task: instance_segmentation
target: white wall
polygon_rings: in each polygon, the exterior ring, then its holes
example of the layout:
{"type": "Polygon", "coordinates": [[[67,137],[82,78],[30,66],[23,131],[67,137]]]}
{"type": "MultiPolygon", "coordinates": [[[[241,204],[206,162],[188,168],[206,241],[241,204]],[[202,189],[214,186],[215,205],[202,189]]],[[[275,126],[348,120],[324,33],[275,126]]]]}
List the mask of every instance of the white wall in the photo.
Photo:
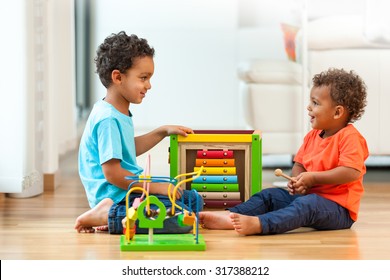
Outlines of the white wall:
{"type": "MultiPolygon", "coordinates": [[[[124,30],[129,34],[135,34],[146,39],[156,49],[155,62],[155,74],[152,79],[152,87],[141,105],[132,105],[131,108],[137,128],[150,129],[164,124],[177,123],[190,126],[195,129],[233,129],[242,128],[242,115],[237,107],[239,103],[239,81],[237,77],[237,66],[240,60],[240,48],[248,48],[243,41],[249,39],[239,33],[239,0],[214,1],[204,0],[190,0],[186,1],[174,0],[164,1],[150,0],[144,1],[98,0],[96,7],[96,47],[110,34],[124,30]]],[[[264,45],[272,46],[272,41],[263,40],[259,35],[259,39],[249,38],[257,45],[251,46],[258,54],[262,54],[261,50],[256,49],[263,41],[264,45]]],[[[95,100],[104,96],[105,90],[96,76],[95,84],[96,92],[95,100]]]]}
{"type": "Polygon", "coordinates": [[[27,79],[28,72],[22,69],[26,69],[27,59],[27,55],[24,47],[27,40],[26,36],[27,32],[26,27],[26,6],[23,0],[16,0],[8,2],[7,9],[0,9],[0,31],[4,40],[13,43],[4,43],[0,44],[0,53],[2,53],[2,63],[3,67],[0,67],[0,94],[2,102],[0,102],[0,125],[2,133],[0,144],[0,154],[2,159],[0,161],[0,191],[9,191],[14,189],[18,191],[22,190],[22,182],[25,171],[24,162],[24,156],[28,150],[25,144],[26,135],[27,105],[26,101],[27,79]]]}
{"type": "Polygon", "coordinates": [[[0,71],[0,92],[2,101],[0,105],[0,124],[2,128],[2,134],[0,140],[0,192],[16,193],[12,196],[23,197],[37,195],[43,191],[43,174],[55,174],[58,170],[59,155],[77,147],[75,96],[74,37],[74,12],[73,1],[67,0],[38,0],[34,1],[16,0],[7,2],[7,9],[0,9],[0,29],[4,40],[0,46],[0,51],[3,55],[0,71]]]}
{"type": "Polygon", "coordinates": [[[46,75],[47,75],[46,113],[45,125],[47,145],[48,151],[44,169],[46,173],[53,173],[58,167],[58,155],[64,154],[78,146],[78,142],[76,124],[77,118],[76,114],[75,59],[75,38],[74,5],[73,0],[48,0],[47,3],[48,14],[47,19],[47,40],[48,46],[46,75]]]}

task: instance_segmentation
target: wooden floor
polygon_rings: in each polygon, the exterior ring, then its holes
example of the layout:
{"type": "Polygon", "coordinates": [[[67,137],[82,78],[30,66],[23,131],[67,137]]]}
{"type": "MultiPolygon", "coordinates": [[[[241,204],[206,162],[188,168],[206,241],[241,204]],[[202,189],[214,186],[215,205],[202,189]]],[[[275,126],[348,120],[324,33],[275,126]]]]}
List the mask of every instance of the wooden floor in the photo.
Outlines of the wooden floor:
{"type": "Polygon", "coordinates": [[[203,260],[216,259],[220,260],[225,259],[235,260],[239,259],[294,260],[374,260],[390,260],[390,183],[387,176],[390,171],[368,171],[368,178],[365,184],[366,192],[361,206],[360,219],[350,230],[330,231],[314,231],[307,229],[301,229],[285,234],[269,236],[251,236],[247,237],[239,236],[233,231],[201,230],[207,245],[206,251],[194,252],[122,252],[119,247],[120,243],[120,235],[110,235],[105,233],[85,234],[79,234],[73,228],[75,218],[80,214],[88,209],[86,198],[77,173],[77,164],[75,154],[70,154],[62,160],[60,164],[62,184],[54,193],[47,193],[33,198],[23,199],[0,196],[0,260],[29,260],[33,259],[46,260],[112,259],[116,260],[136,259],[140,260],[147,259],[159,260],[166,259],[192,259],[203,260]]]}

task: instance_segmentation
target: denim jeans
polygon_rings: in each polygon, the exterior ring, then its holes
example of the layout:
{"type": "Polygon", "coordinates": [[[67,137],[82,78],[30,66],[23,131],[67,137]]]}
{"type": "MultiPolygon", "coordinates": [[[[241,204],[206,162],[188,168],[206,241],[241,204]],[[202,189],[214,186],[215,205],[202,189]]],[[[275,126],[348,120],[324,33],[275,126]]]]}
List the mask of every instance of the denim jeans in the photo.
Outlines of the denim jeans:
{"type": "MultiPolygon", "coordinates": [[[[112,205],[109,211],[108,218],[108,230],[110,234],[122,234],[123,232],[122,220],[126,217],[126,201],[124,198],[120,203],[112,205]]],[[[193,211],[201,211],[203,208],[203,199],[197,192],[185,190],[183,193],[181,198],[175,201],[178,205],[182,206],[183,204],[187,206],[186,210],[193,211]]],[[[164,224],[163,228],[158,228],[154,229],[154,233],[186,233],[190,232],[194,228],[191,226],[180,226],[178,223],[178,216],[174,216],[164,220],[164,224]]],[[[172,207],[172,204],[168,197],[163,195],[154,195],[163,203],[167,210],[172,207]]],[[[148,228],[140,228],[138,225],[138,219],[136,222],[136,233],[144,234],[148,233],[148,228]]],[[[140,197],[142,195],[131,193],[129,199],[129,206],[131,207],[132,203],[136,197],[140,197]]],[[[157,210],[157,206],[151,203],[151,209],[157,210]]],[[[176,209],[176,213],[180,212],[180,210],[176,209]]]]}
{"type": "Polygon", "coordinates": [[[229,211],[245,215],[258,217],[262,227],[262,235],[283,233],[301,227],[311,227],[320,230],[346,229],[351,227],[354,222],[351,218],[347,209],[332,201],[315,194],[301,195],[290,195],[287,190],[279,188],[269,188],[255,194],[247,201],[234,207],[228,209],[229,211]]]}

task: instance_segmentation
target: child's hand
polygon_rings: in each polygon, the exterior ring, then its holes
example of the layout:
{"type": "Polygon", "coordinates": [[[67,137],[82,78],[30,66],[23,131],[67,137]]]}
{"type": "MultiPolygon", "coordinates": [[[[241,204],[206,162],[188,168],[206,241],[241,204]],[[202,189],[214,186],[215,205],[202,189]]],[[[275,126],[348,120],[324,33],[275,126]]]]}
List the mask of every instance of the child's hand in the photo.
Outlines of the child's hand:
{"type": "Polygon", "coordinates": [[[294,183],[296,183],[296,178],[294,177],[291,178],[295,180],[289,180],[287,184],[287,189],[290,195],[294,195],[295,194],[295,190],[293,186],[294,183]]]}
{"type": "Polygon", "coordinates": [[[168,125],[164,127],[168,136],[174,134],[182,135],[183,136],[187,136],[187,134],[191,134],[194,133],[192,129],[187,127],[174,125],[168,125]]]}
{"type": "MultiPolygon", "coordinates": [[[[168,188],[169,188],[167,184],[157,184],[159,185],[157,189],[156,190],[155,194],[158,194],[168,196],[168,188]]],[[[182,189],[179,187],[176,192],[175,198],[178,199],[180,199],[182,195],[182,189]]],[[[173,193],[175,186],[171,186],[170,189],[170,194],[173,195],[173,193]]]]}
{"type": "MultiPolygon", "coordinates": [[[[181,198],[183,190],[179,187],[178,188],[176,192],[175,198],[176,200],[181,198]]],[[[175,188],[172,188],[172,193],[174,189],[175,188]]]]}
{"type": "Polygon", "coordinates": [[[297,181],[294,183],[292,183],[292,187],[294,191],[295,194],[307,194],[308,190],[312,187],[314,181],[314,177],[313,173],[307,172],[301,172],[296,178],[297,181]]]}

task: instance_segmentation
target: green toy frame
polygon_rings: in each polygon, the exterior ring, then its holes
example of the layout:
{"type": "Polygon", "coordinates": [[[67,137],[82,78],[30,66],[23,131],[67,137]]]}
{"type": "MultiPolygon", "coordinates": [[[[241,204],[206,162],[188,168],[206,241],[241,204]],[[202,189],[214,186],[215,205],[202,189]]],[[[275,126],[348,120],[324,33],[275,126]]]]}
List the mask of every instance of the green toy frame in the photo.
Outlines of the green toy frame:
{"type": "MultiPolygon", "coordinates": [[[[189,211],[185,210],[185,205],[181,206],[176,203],[176,194],[180,185],[192,180],[200,175],[201,171],[177,175],[174,179],[167,177],[153,177],[148,175],[134,176],[128,176],[127,179],[133,180],[129,187],[126,197],[126,226],[123,234],[120,239],[120,247],[121,251],[202,251],[206,249],[206,245],[202,235],[199,234],[199,219],[198,212],[193,212],[188,215],[189,211]],[[184,224],[183,217],[185,212],[188,218],[192,218],[193,230],[193,234],[161,234],[153,235],[153,228],[162,228],[167,211],[163,203],[160,202],[156,196],[150,195],[146,189],[139,187],[131,187],[138,182],[164,182],[169,183],[168,192],[168,196],[172,203],[171,215],[175,215],[175,207],[182,210],[182,216],[177,216],[179,224],[184,224]],[[134,211],[129,211],[129,194],[135,190],[141,191],[146,195],[145,199],[136,206],[130,208],[134,211]],[[149,234],[131,234],[130,219],[134,221],[138,218],[140,227],[149,229],[149,234]],[[159,212],[157,218],[153,220],[146,218],[145,214],[150,212],[150,204],[158,206],[159,212]],[[181,177],[186,177],[191,176],[189,178],[178,181],[181,177]],[[175,186],[172,191],[171,186],[175,186]]],[[[193,190],[196,196],[196,190],[193,190]]]]}
{"type": "Polygon", "coordinates": [[[149,242],[147,234],[137,234],[135,239],[130,243],[126,241],[125,235],[121,235],[120,244],[121,251],[202,251],[206,250],[206,245],[203,236],[199,233],[198,239],[198,243],[195,243],[193,234],[158,234],[154,235],[153,240],[154,238],[153,244],[149,242]]]}
{"type": "Polygon", "coordinates": [[[245,166],[245,168],[249,168],[250,174],[249,185],[244,187],[250,189],[249,195],[251,196],[262,190],[262,140],[260,131],[254,130],[195,130],[194,134],[190,134],[186,137],[178,135],[170,135],[170,142],[169,156],[170,164],[170,176],[174,177],[183,172],[180,168],[181,150],[181,146],[185,144],[188,149],[193,145],[202,145],[206,148],[210,146],[220,145],[225,147],[229,147],[229,149],[234,150],[236,145],[249,145],[250,166],[245,166]]]}

